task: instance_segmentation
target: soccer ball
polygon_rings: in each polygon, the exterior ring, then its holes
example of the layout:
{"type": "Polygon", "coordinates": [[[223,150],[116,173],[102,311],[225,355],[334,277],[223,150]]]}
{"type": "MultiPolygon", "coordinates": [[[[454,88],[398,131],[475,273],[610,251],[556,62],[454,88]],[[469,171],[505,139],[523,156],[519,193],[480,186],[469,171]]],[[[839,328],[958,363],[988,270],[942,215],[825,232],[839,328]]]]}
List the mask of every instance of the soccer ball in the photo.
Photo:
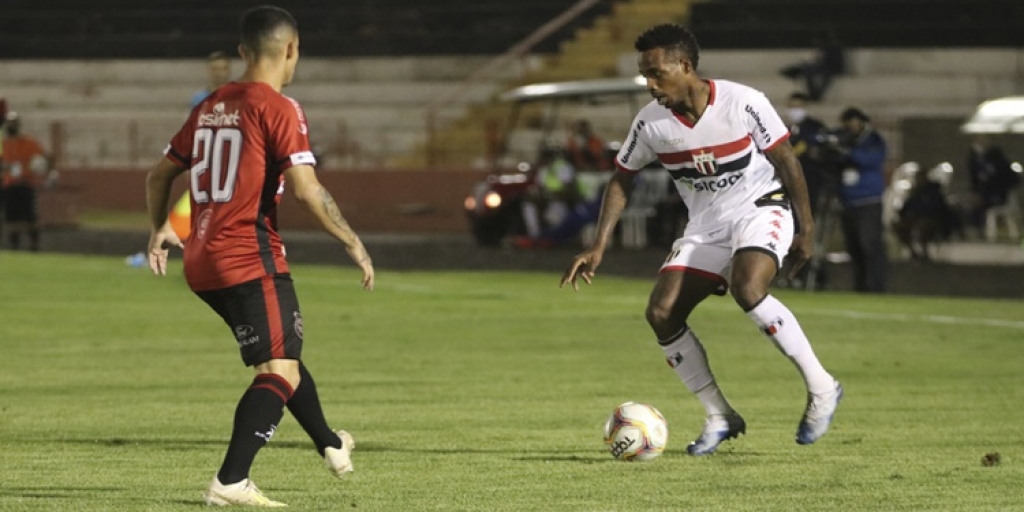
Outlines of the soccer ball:
{"type": "Polygon", "coordinates": [[[667,423],[663,415],[656,409],[649,405],[631,402],[627,402],[618,406],[607,420],[604,427],[604,441],[613,457],[617,459],[629,461],[640,461],[651,460],[659,456],[666,447],[668,435],[667,423]]]}

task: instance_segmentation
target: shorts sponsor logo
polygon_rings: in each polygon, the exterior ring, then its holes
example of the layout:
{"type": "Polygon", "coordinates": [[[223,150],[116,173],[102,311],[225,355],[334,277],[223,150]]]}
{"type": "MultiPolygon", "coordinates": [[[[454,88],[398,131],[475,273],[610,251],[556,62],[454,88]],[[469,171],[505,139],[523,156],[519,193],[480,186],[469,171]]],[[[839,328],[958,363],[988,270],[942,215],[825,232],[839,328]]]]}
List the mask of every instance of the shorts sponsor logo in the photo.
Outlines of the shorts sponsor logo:
{"type": "Polygon", "coordinates": [[[621,158],[620,161],[623,165],[627,165],[632,154],[636,147],[638,139],[645,124],[645,121],[639,120],[632,133],[632,139],[626,151],[621,158]]]}
{"type": "Polygon", "coordinates": [[[253,345],[259,342],[259,335],[255,333],[255,329],[252,325],[243,324],[235,327],[234,332],[237,342],[240,347],[244,347],[253,345]]]}
{"type": "Polygon", "coordinates": [[[225,126],[235,127],[239,125],[240,115],[237,109],[231,113],[227,113],[223,101],[215,104],[211,113],[201,114],[198,118],[198,127],[227,127],[225,126]]]}
{"type": "Polygon", "coordinates": [[[294,322],[294,330],[297,335],[300,339],[304,339],[304,331],[303,320],[300,312],[296,311],[293,312],[294,322]]]}
{"type": "Polygon", "coordinates": [[[777,334],[783,325],[783,320],[777,316],[776,318],[763,327],[762,330],[766,335],[771,336],[777,334]]]}

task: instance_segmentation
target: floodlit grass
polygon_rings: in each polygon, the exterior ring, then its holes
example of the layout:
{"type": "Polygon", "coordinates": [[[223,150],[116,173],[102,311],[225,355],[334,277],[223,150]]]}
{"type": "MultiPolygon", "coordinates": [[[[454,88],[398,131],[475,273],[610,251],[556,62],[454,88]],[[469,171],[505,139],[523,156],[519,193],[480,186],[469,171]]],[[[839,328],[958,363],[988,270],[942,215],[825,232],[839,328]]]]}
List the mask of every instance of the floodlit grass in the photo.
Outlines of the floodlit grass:
{"type": "MultiPolygon", "coordinates": [[[[813,447],[800,447],[792,440],[805,400],[798,373],[728,299],[710,299],[692,318],[724,390],[748,421],[748,434],[707,458],[688,457],[684,447],[702,428],[702,409],[666,365],[642,318],[650,282],[602,276],[578,294],[556,288],[557,275],[510,273],[380,273],[376,292],[362,292],[352,268],[298,266],[293,270],[305,316],[306,360],[317,380],[329,420],[355,434],[355,473],[341,483],[329,476],[300,427],[287,415],[271,444],[259,454],[252,477],[270,496],[301,510],[602,510],[1024,510],[1024,317],[1021,302],[783,293],[778,294],[796,312],[826,366],[843,381],[847,394],[832,432],[813,447]],[[660,459],[645,464],[613,461],[601,444],[601,423],[614,406],[629,399],[656,405],[670,421],[669,449],[660,459]],[[981,457],[999,451],[1002,464],[983,468],[981,457]]],[[[221,462],[236,401],[250,380],[226,326],[187,290],[178,270],[162,280],[125,265],[120,258],[0,254],[0,510],[192,510],[201,503],[200,495],[221,462]]]]}

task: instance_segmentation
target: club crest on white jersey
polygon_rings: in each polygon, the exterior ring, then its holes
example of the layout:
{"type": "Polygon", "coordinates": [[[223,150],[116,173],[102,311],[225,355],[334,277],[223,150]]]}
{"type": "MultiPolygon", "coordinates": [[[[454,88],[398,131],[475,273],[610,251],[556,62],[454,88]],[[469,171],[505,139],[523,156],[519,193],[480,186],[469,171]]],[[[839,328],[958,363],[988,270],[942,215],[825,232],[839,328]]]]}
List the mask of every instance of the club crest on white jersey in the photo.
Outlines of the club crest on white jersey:
{"type": "Polygon", "coordinates": [[[709,80],[710,96],[708,105],[700,119],[695,124],[653,101],[639,112],[616,159],[616,165],[623,171],[636,172],[656,160],[670,173],[680,195],[688,207],[691,223],[716,222],[753,207],[754,200],[783,186],[775,176],[775,170],[764,154],[789,137],[788,129],[764,95],[755,89],[729,81],[709,80]]]}

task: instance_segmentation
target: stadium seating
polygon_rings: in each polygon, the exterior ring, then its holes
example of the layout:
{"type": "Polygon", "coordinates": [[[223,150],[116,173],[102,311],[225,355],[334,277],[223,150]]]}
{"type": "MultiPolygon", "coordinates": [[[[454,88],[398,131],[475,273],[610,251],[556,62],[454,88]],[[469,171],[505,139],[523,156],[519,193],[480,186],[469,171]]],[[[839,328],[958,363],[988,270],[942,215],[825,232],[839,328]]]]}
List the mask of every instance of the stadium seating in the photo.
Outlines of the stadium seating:
{"type": "Polygon", "coordinates": [[[851,47],[883,48],[890,47],[1018,47],[1024,45],[1024,36],[1019,29],[1024,13],[1024,4],[1018,0],[729,0],[713,2],[702,2],[695,5],[689,24],[700,34],[703,46],[710,48],[799,48],[812,46],[816,37],[830,31],[842,43],[851,47]]]}
{"type": "MultiPolygon", "coordinates": [[[[906,116],[964,116],[981,100],[1019,91],[1018,62],[1024,61],[1024,52],[1016,48],[970,48],[981,43],[1006,43],[1005,24],[1019,22],[1024,3],[1008,0],[823,0],[728,0],[694,3],[689,20],[703,43],[701,70],[704,75],[745,82],[764,91],[778,103],[800,85],[777,74],[781,67],[811,57],[810,36],[830,27],[848,47],[848,72],[811,111],[831,123],[841,108],[853,103],[872,113],[897,150],[899,146],[899,121],[906,116]],[[827,14],[835,22],[827,27],[809,21],[827,14]],[[944,21],[953,17],[959,20],[955,27],[944,21]]],[[[188,96],[204,84],[203,56],[213,50],[235,47],[238,12],[259,2],[252,0],[199,1],[195,0],[97,0],[84,15],[79,0],[6,0],[0,30],[5,59],[0,61],[0,93],[24,116],[25,128],[47,138],[50,122],[61,121],[66,137],[64,165],[131,166],[147,164],[186,115],[188,96]]],[[[302,23],[304,58],[295,84],[286,91],[306,106],[316,143],[331,167],[375,167],[395,162],[395,155],[409,154],[408,165],[423,165],[425,107],[508,46],[572,4],[570,0],[505,3],[456,0],[424,4],[410,0],[357,0],[340,4],[326,0],[277,3],[292,10],[302,23]]],[[[633,36],[650,23],[685,19],[689,3],[681,0],[606,1],[543,43],[531,57],[514,62],[440,112],[440,124],[457,119],[441,136],[452,164],[465,166],[484,152],[484,123],[503,120],[503,106],[482,106],[495,92],[523,82],[634,75],[633,36]]],[[[617,106],[589,106],[578,114],[590,118],[599,134],[610,141],[621,137],[624,114],[617,106]]]]}
{"type": "MultiPolygon", "coordinates": [[[[84,12],[82,2],[74,0],[4,0],[4,15],[0,20],[0,44],[7,58],[186,58],[203,56],[216,49],[228,51],[237,45],[239,12],[262,3],[251,0],[220,0],[216,2],[193,0],[92,0],[84,12]]],[[[448,0],[433,3],[414,0],[349,0],[345,2],[326,0],[282,0],[274,3],[291,11],[301,24],[303,52],[311,56],[477,55],[498,54],[573,4],[575,0],[521,0],[514,2],[466,0],[448,0]]],[[[612,2],[605,1],[538,47],[538,51],[548,53],[556,50],[559,42],[609,8],[612,2]]]]}

